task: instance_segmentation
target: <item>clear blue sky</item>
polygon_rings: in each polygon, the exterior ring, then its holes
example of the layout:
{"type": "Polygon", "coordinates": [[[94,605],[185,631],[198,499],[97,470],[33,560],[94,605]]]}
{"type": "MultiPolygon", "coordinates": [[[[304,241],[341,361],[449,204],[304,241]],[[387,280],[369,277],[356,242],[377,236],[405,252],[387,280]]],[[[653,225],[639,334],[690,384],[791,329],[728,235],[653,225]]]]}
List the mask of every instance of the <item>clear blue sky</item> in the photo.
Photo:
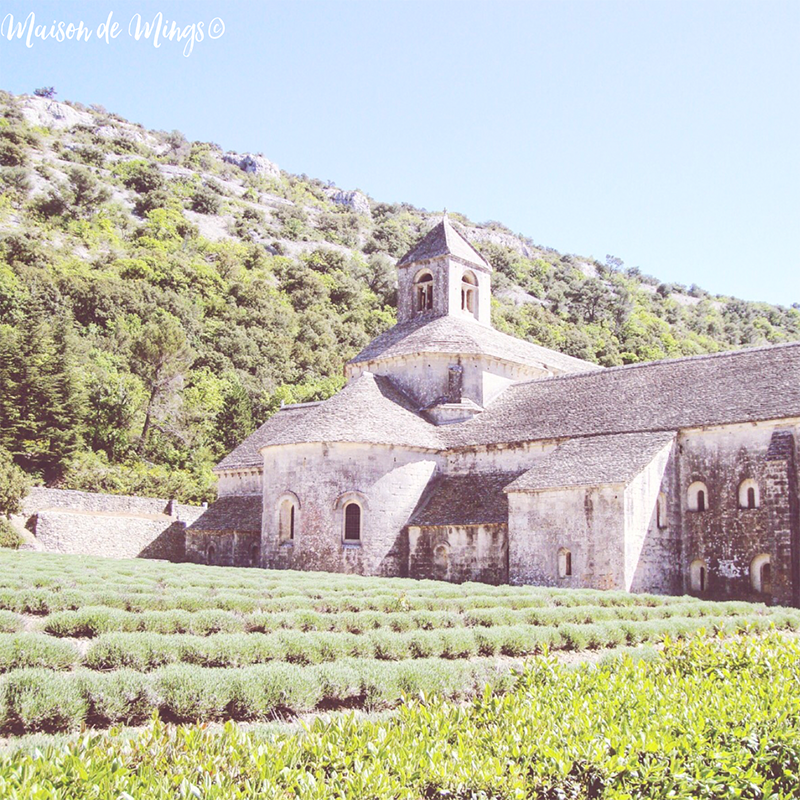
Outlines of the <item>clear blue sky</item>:
{"type": "Polygon", "coordinates": [[[694,282],[713,292],[788,304],[800,301],[800,4],[799,0],[595,2],[461,2],[412,0],[237,2],[217,0],[142,2],[0,1],[0,16],[36,14],[37,23],[83,21],[95,30],[112,10],[124,33],[110,43],[37,41],[28,50],[21,41],[0,39],[0,87],[19,94],[43,85],[55,85],[60,98],[98,104],[150,128],[181,130],[191,139],[216,141],[226,149],[261,152],[287,170],[360,188],[381,201],[406,201],[433,211],[446,207],[480,221],[495,219],[545,245],[602,260],[610,253],[665,281],[694,282]],[[197,43],[188,59],[176,43],[153,44],[128,37],[127,25],[137,10],[148,21],[159,12],[182,25],[222,18],[225,34],[197,43]]]}

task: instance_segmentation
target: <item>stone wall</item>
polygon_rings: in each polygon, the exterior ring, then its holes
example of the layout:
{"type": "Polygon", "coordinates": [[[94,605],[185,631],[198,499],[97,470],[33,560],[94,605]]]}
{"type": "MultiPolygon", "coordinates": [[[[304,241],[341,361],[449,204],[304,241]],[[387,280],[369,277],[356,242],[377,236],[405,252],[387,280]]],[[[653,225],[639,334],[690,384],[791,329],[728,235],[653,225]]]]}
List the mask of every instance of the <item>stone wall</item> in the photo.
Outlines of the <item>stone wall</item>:
{"type": "Polygon", "coordinates": [[[797,509],[798,484],[794,462],[797,433],[793,428],[777,429],[773,424],[727,426],[708,430],[686,431],[679,437],[680,517],[683,551],[683,571],[686,591],[714,599],[742,599],[796,603],[797,582],[792,575],[798,563],[797,540],[798,530],[797,509]],[[772,573],[772,587],[770,592],[757,592],[753,586],[751,567],[754,559],[761,554],[769,556],[772,573]],[[753,480],[758,488],[758,508],[743,508],[739,501],[739,484],[746,479],[753,480]],[[689,487],[698,481],[706,487],[705,510],[691,510],[687,494],[689,487]],[[691,586],[691,564],[701,562],[705,567],[705,585],[702,590],[691,586]],[[772,448],[782,429],[788,437],[788,447],[784,450],[772,448]]]}
{"type": "Polygon", "coordinates": [[[491,277],[489,273],[475,266],[467,264],[454,257],[442,257],[398,269],[398,306],[397,319],[401,322],[414,318],[417,314],[415,292],[413,288],[417,275],[424,270],[430,272],[433,278],[433,308],[430,316],[459,315],[476,319],[484,325],[490,326],[491,304],[491,277]],[[477,282],[477,306],[475,314],[461,310],[461,294],[462,276],[468,271],[473,274],[477,282]]]}
{"type": "Polygon", "coordinates": [[[41,487],[32,487],[23,502],[23,512],[29,516],[40,511],[61,508],[79,511],[106,512],[136,514],[165,514],[188,524],[194,521],[204,511],[204,507],[182,504],[169,500],[157,498],[96,493],[72,490],[64,490],[41,487]]]}
{"type": "Polygon", "coordinates": [[[329,444],[304,444],[270,448],[266,460],[269,465],[265,478],[263,511],[262,564],[267,567],[318,570],[374,575],[406,575],[408,562],[406,525],[433,473],[442,466],[443,459],[433,454],[390,446],[333,443],[329,444]],[[347,499],[357,500],[362,506],[361,542],[350,542],[343,539],[343,508],[347,499]],[[281,500],[290,495],[296,500],[294,541],[280,541],[278,511],[281,500]]]}
{"type": "Polygon", "coordinates": [[[185,560],[194,563],[214,565],[245,567],[259,567],[261,558],[260,534],[255,532],[234,531],[221,533],[196,531],[190,528],[185,532],[185,560]]]}
{"type": "Polygon", "coordinates": [[[668,500],[676,495],[674,444],[670,443],[658,453],[648,466],[632,479],[625,489],[625,589],[629,591],[680,594],[683,590],[683,578],[681,568],[681,546],[678,526],[670,523],[668,500]],[[659,515],[659,496],[661,496],[662,511],[659,515]]]}
{"type": "Polygon", "coordinates": [[[529,584],[575,588],[625,589],[624,526],[624,486],[607,485],[600,487],[581,487],[509,493],[509,582],[513,584],[529,584]],[[571,575],[559,576],[559,553],[566,549],[571,555],[571,575]]]}
{"type": "Polygon", "coordinates": [[[217,473],[217,491],[219,497],[231,495],[244,495],[261,493],[263,481],[263,468],[244,468],[236,470],[225,470],[217,473]]]}
{"type": "Polygon", "coordinates": [[[409,578],[443,580],[458,583],[468,581],[476,581],[496,585],[508,582],[508,526],[504,524],[486,524],[480,525],[409,527],[409,578]]]}
{"type": "Polygon", "coordinates": [[[45,551],[117,558],[149,558],[183,561],[185,556],[185,527],[203,513],[205,508],[180,504],[162,499],[114,495],[33,487],[22,505],[26,528],[34,534],[38,547],[45,551]]]}
{"type": "Polygon", "coordinates": [[[443,353],[424,353],[418,355],[392,359],[379,359],[347,366],[348,377],[354,378],[366,371],[390,377],[396,385],[423,409],[449,394],[450,366],[461,366],[463,370],[462,387],[462,396],[484,407],[515,381],[544,377],[550,375],[545,369],[520,365],[484,356],[459,355],[443,353]]]}

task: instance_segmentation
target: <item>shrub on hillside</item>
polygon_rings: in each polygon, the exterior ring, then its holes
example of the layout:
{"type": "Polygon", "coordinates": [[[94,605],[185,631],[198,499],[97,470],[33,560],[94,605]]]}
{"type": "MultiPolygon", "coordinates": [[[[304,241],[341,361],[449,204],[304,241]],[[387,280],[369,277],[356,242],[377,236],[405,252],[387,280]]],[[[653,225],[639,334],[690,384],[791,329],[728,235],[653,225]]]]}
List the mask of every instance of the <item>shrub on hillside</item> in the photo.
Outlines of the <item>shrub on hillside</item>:
{"type": "Polygon", "coordinates": [[[0,137],[0,165],[8,167],[19,167],[24,166],[27,162],[27,155],[23,147],[19,144],[4,137],[0,137]]]}
{"type": "Polygon", "coordinates": [[[8,451],[0,447],[0,516],[8,517],[20,513],[22,499],[26,496],[29,486],[29,480],[26,474],[15,464],[11,455],[8,451]]]}
{"type": "Polygon", "coordinates": [[[30,174],[27,169],[21,166],[2,166],[0,169],[0,190],[16,199],[18,201],[24,199],[31,189],[30,174]]]}
{"type": "Polygon", "coordinates": [[[165,188],[166,181],[159,169],[157,164],[143,160],[136,160],[122,163],[116,166],[114,172],[118,174],[124,186],[135,191],[140,194],[144,194],[165,188]]]}
{"type": "Polygon", "coordinates": [[[18,549],[23,542],[19,533],[14,527],[9,520],[0,516],[0,548],[13,549],[18,549]]]}
{"type": "Polygon", "coordinates": [[[197,213],[213,215],[219,214],[221,209],[221,196],[208,186],[202,185],[197,188],[193,194],[190,203],[191,209],[197,213]]]}

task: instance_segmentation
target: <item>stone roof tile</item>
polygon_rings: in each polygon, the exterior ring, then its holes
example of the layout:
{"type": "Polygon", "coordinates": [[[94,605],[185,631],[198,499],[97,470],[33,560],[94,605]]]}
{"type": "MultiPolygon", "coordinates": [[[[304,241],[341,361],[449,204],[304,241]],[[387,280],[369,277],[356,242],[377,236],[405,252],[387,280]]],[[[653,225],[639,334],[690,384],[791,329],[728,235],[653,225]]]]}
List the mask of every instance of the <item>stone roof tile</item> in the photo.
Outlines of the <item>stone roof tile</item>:
{"type": "Polygon", "coordinates": [[[450,448],[639,431],[672,430],[704,426],[800,417],[800,342],[708,355],[646,363],[525,382],[511,386],[477,417],[458,425],[448,426],[444,434],[450,448]]]}
{"type": "Polygon", "coordinates": [[[420,316],[397,325],[380,335],[364,348],[350,363],[360,363],[425,353],[443,353],[455,355],[484,355],[515,363],[538,367],[559,373],[602,370],[599,366],[503,333],[469,318],[452,316],[430,317],[420,316]]]}
{"type": "Polygon", "coordinates": [[[209,506],[205,512],[187,528],[187,533],[198,532],[261,532],[262,524],[262,508],[263,504],[262,495],[231,496],[222,496],[209,506]]]}
{"type": "Polygon", "coordinates": [[[381,444],[432,450],[443,448],[438,428],[419,415],[410,400],[387,378],[364,373],[326,401],[299,407],[288,407],[277,412],[247,440],[216,467],[216,471],[232,470],[245,466],[248,459],[253,463],[263,463],[259,451],[266,446],[312,442],[345,442],[381,444]]]}
{"type": "Polygon", "coordinates": [[[266,444],[270,437],[279,435],[284,430],[292,428],[298,424],[302,418],[315,403],[284,407],[269,419],[230,453],[215,467],[213,471],[220,471],[235,470],[247,468],[263,468],[263,458],[260,453],[260,449],[266,444]]]}
{"type": "Polygon", "coordinates": [[[491,271],[491,266],[465,238],[453,228],[446,215],[442,220],[425,235],[422,240],[399,260],[397,266],[401,267],[442,256],[451,255],[487,271],[491,271]]]}
{"type": "Polygon", "coordinates": [[[503,489],[519,475],[519,471],[511,472],[482,473],[467,475],[447,475],[434,477],[428,485],[416,510],[409,521],[410,526],[468,525],[506,523],[508,519],[508,501],[503,489]]]}
{"type": "Polygon", "coordinates": [[[800,343],[618,367],[531,381],[512,385],[479,415],[466,422],[436,427],[419,415],[410,400],[387,378],[365,373],[326,402],[282,409],[217,466],[218,471],[261,466],[260,450],[263,446],[307,442],[364,442],[437,450],[519,442],[651,431],[671,431],[694,427],[800,417],[800,343]]]}
{"type": "Polygon", "coordinates": [[[530,492],[544,489],[563,488],[574,486],[596,486],[606,484],[626,484],[647,466],[659,451],[674,441],[676,433],[672,432],[645,432],[577,438],[569,440],[537,460],[531,468],[505,488],[507,492],[530,492]]]}

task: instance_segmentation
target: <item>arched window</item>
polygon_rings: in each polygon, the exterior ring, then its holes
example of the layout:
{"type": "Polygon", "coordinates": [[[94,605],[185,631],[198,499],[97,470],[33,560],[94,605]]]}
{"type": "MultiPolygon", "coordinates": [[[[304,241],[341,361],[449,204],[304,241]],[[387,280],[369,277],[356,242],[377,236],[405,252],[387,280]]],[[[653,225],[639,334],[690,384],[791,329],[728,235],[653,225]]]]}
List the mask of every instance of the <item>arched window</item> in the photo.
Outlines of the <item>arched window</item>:
{"type": "Polygon", "coordinates": [[[250,565],[254,567],[258,566],[260,554],[260,548],[259,544],[252,544],[250,551],[250,565]]]}
{"type": "Polygon", "coordinates": [[[658,495],[656,511],[656,516],[657,528],[662,529],[668,527],[667,514],[666,494],[662,492],[658,495]]]}
{"type": "Polygon", "coordinates": [[[772,590],[771,579],[771,559],[769,554],[759,554],[751,561],[750,571],[751,583],[755,591],[771,594],[772,590]]]}
{"type": "Polygon", "coordinates": [[[475,276],[471,271],[466,271],[462,277],[461,292],[461,309],[475,315],[477,312],[477,280],[475,276]]]}
{"type": "Polygon", "coordinates": [[[435,547],[433,555],[434,557],[434,567],[438,575],[446,575],[449,567],[449,546],[446,544],[441,544],[435,547]]]}
{"type": "Polygon", "coordinates": [[[215,564],[216,554],[216,549],[213,544],[208,546],[206,556],[207,560],[207,564],[211,565],[215,564]]]}
{"type": "Polygon", "coordinates": [[[560,578],[571,577],[572,575],[572,556],[571,551],[565,548],[561,548],[558,552],[558,574],[560,578]]]}
{"type": "Polygon", "coordinates": [[[362,513],[360,505],[355,502],[348,502],[344,508],[344,541],[360,541],[361,537],[361,519],[362,513]]]}
{"type": "Polygon", "coordinates": [[[746,479],[740,483],[738,493],[738,499],[739,507],[743,509],[754,509],[759,507],[760,503],[760,494],[758,484],[752,479],[746,479]]]}
{"type": "Polygon", "coordinates": [[[414,283],[415,309],[418,312],[429,310],[433,308],[433,277],[431,273],[427,271],[423,271],[416,276],[414,283]]]}
{"type": "Polygon", "coordinates": [[[706,485],[699,481],[691,483],[687,491],[687,503],[689,510],[702,512],[708,509],[708,491],[706,485]]]}
{"type": "Polygon", "coordinates": [[[297,498],[292,494],[288,493],[278,500],[278,518],[277,523],[279,542],[285,543],[294,541],[297,528],[298,504],[297,498]]]}
{"type": "Polygon", "coordinates": [[[707,567],[704,559],[695,559],[690,566],[690,586],[693,592],[705,592],[707,587],[707,567]]]}

